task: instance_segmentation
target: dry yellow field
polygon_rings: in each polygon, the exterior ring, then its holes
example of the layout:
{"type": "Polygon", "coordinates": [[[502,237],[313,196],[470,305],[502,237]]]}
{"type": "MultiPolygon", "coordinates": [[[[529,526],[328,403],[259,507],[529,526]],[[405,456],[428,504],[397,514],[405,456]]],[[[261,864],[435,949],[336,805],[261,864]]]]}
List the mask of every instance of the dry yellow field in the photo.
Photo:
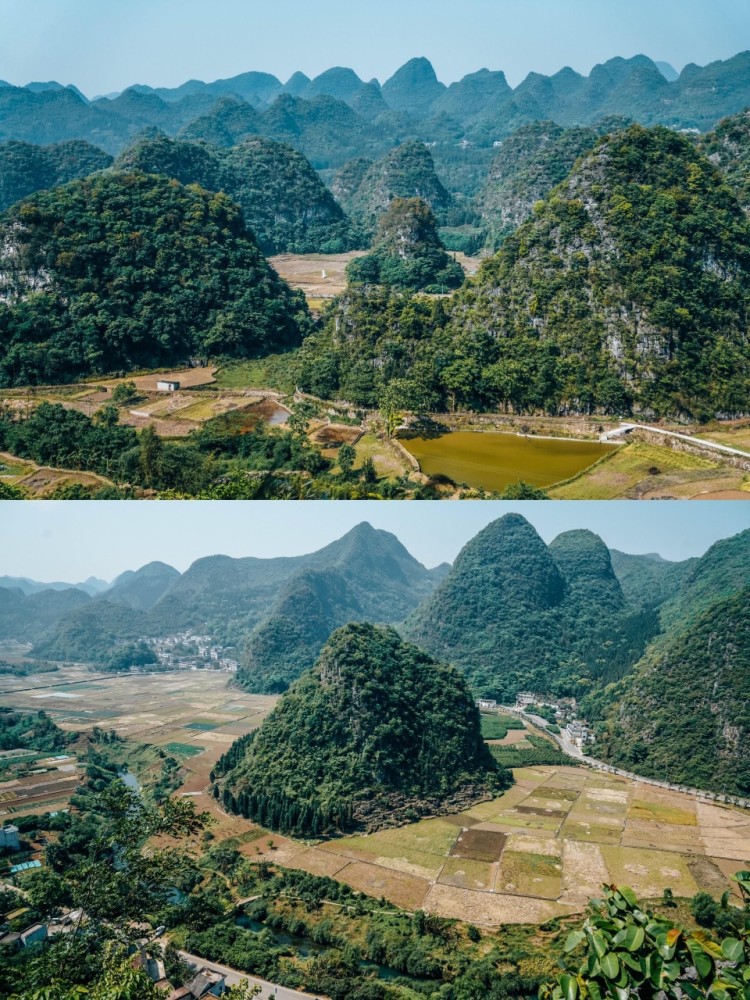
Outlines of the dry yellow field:
{"type": "MultiPolygon", "coordinates": [[[[0,703],[31,710],[43,708],[65,729],[84,730],[99,726],[181,756],[183,782],[176,795],[188,795],[215,818],[215,839],[241,838],[243,854],[330,877],[409,909],[420,908],[486,926],[509,922],[542,922],[554,916],[580,912],[605,882],[629,883],[643,898],[656,898],[669,886],[678,895],[691,896],[700,889],[718,895],[731,887],[730,874],[750,864],[750,812],[722,805],[702,803],[689,796],[579,767],[538,767],[515,770],[515,784],[503,796],[475,805],[467,812],[366,835],[351,836],[314,844],[266,833],[247,820],[226,814],[208,791],[209,774],[216,760],[237,737],[257,727],[275,704],[276,697],[250,695],[228,689],[226,672],[187,671],[150,675],[112,676],[66,667],[57,673],[20,678],[0,677],[0,703]]],[[[75,774],[69,771],[53,774],[32,804],[39,808],[47,791],[64,801],[75,774]]],[[[12,814],[18,788],[0,786],[0,810],[12,814]]]]}

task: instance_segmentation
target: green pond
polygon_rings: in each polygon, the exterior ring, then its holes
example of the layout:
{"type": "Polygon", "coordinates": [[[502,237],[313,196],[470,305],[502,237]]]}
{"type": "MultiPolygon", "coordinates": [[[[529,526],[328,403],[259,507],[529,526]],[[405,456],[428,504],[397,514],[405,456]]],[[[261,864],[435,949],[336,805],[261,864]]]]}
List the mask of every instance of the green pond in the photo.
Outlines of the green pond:
{"type": "Polygon", "coordinates": [[[454,482],[494,491],[501,491],[507,486],[521,480],[532,485],[543,488],[567,479],[586,469],[618,446],[589,441],[527,437],[501,432],[474,432],[458,431],[431,438],[402,438],[400,443],[417,459],[423,472],[431,476],[445,476],[454,482]]]}

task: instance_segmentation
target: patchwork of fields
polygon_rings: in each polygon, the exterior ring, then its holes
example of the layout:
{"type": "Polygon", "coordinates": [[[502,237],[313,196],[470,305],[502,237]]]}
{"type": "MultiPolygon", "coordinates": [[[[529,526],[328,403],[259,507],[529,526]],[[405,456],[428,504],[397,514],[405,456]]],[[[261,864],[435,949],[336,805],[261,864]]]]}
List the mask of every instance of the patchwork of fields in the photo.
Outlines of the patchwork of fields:
{"type": "Polygon", "coordinates": [[[554,916],[577,912],[607,883],[629,884],[642,898],[657,898],[667,886],[680,896],[692,896],[701,889],[716,895],[731,887],[729,876],[750,861],[750,813],[696,801],[688,796],[654,789],[647,785],[574,767],[536,767],[515,770],[516,784],[500,798],[475,806],[467,813],[419,822],[402,828],[346,838],[311,847],[277,837],[270,852],[263,843],[254,845],[279,863],[336,878],[370,894],[384,897],[408,908],[424,907],[428,911],[486,926],[512,922],[542,922],[554,916]]]}
{"type": "MultiPolygon", "coordinates": [[[[729,875],[750,864],[750,813],[579,767],[554,766],[515,769],[515,785],[501,797],[475,806],[470,811],[379,832],[310,845],[268,833],[239,817],[227,816],[206,789],[213,764],[234,740],[259,725],[278,699],[227,690],[227,673],[204,671],[132,676],[94,674],[83,669],[65,668],[57,673],[20,678],[0,677],[0,702],[28,710],[45,709],[65,730],[82,731],[98,726],[178,758],[183,779],[178,794],[187,795],[215,817],[214,842],[232,838],[253,861],[264,857],[276,863],[328,876],[409,909],[419,908],[485,926],[507,923],[542,922],[554,916],[581,911],[604,883],[628,883],[642,898],[655,898],[668,886],[679,896],[691,896],[701,889],[718,895],[731,886],[729,875]]],[[[75,759],[33,761],[45,773],[15,778],[13,761],[0,758],[0,818],[64,806],[76,783],[75,759]]],[[[502,742],[517,742],[525,731],[510,730],[502,742]]]]}
{"type": "MultiPolygon", "coordinates": [[[[82,732],[94,728],[113,729],[122,737],[160,749],[176,758],[186,770],[186,790],[203,792],[215,761],[236,738],[258,727],[278,699],[227,691],[228,673],[209,671],[184,671],[177,673],[130,676],[99,675],[83,668],[63,668],[59,672],[18,678],[0,676],[0,701],[5,706],[32,711],[43,709],[66,731],[82,732]]],[[[16,771],[29,771],[26,761],[0,760],[0,819],[64,807],[77,782],[74,756],[43,775],[28,774],[18,778],[16,771]]],[[[41,759],[32,761],[35,769],[54,766],[41,759]]]]}

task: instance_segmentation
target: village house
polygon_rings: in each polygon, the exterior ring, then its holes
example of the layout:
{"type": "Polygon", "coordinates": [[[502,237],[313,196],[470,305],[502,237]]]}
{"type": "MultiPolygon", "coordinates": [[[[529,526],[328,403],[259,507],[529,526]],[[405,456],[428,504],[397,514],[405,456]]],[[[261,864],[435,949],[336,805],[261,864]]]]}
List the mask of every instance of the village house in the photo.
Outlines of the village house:
{"type": "Polygon", "coordinates": [[[483,709],[493,710],[497,708],[498,704],[496,700],[483,699],[479,699],[476,703],[478,708],[483,709]]]}
{"type": "Polygon", "coordinates": [[[157,390],[161,392],[177,392],[180,388],[180,382],[172,380],[157,380],[157,390]]]}
{"type": "Polygon", "coordinates": [[[204,967],[184,986],[173,991],[168,1000],[199,1000],[204,997],[217,997],[223,995],[226,986],[225,977],[219,973],[204,967]]]}

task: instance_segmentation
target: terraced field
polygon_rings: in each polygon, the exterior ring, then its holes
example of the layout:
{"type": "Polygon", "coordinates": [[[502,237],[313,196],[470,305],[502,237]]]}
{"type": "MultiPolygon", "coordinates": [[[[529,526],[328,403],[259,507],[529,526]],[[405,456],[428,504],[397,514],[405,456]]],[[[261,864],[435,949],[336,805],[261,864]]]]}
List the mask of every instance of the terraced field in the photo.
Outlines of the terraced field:
{"type": "MultiPolygon", "coordinates": [[[[669,886],[677,896],[693,896],[699,889],[719,895],[731,886],[728,876],[750,861],[750,812],[699,802],[683,794],[663,791],[625,779],[573,767],[536,767],[515,770],[516,784],[500,798],[474,806],[468,813],[415,823],[398,829],[335,840],[313,847],[277,837],[267,855],[278,863],[329,875],[369,893],[409,906],[487,926],[501,923],[542,922],[554,916],[579,912],[604,883],[630,884],[643,898],[656,898],[669,886]]],[[[262,841],[255,848],[266,854],[262,841]]]]}

